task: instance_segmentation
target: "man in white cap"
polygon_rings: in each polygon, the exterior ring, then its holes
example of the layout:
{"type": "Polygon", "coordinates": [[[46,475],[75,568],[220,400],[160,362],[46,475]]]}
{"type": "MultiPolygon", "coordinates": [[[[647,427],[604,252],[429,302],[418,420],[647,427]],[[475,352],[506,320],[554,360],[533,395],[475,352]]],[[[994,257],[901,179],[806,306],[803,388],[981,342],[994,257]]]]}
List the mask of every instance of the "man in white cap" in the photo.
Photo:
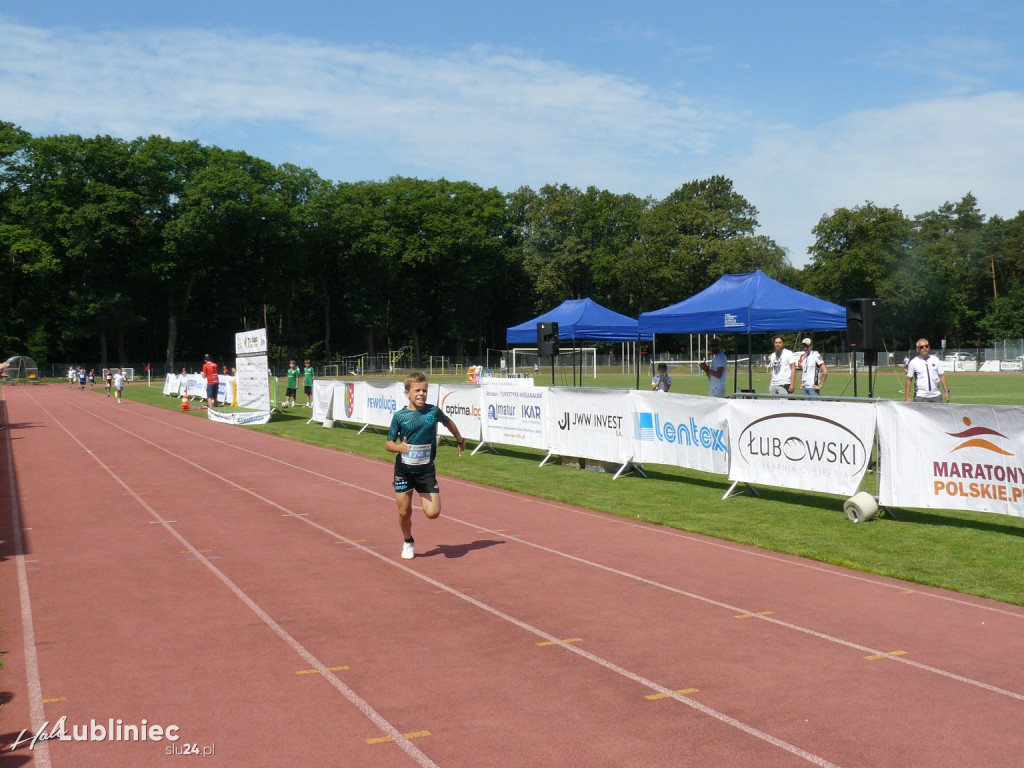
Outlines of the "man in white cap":
{"type": "Polygon", "coordinates": [[[803,338],[802,343],[803,351],[799,357],[797,365],[801,372],[801,380],[802,394],[806,397],[820,397],[820,391],[826,380],[828,374],[828,370],[820,354],[813,347],[811,338],[803,338]]]}

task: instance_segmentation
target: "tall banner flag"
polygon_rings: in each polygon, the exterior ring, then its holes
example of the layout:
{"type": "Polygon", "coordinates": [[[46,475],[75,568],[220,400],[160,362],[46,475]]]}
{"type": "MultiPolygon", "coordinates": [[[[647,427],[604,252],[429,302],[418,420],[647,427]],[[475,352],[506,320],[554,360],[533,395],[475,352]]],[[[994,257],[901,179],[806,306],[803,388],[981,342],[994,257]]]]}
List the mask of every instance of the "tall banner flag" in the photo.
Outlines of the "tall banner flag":
{"type": "Polygon", "coordinates": [[[211,420],[228,423],[241,424],[269,423],[271,412],[267,334],[265,328],[237,333],[235,337],[235,364],[236,372],[233,392],[237,398],[230,401],[250,413],[239,413],[235,412],[221,413],[213,409],[207,412],[211,420]]]}
{"type": "Polygon", "coordinates": [[[1024,415],[1018,407],[947,404],[929,404],[883,401],[878,404],[878,427],[881,455],[880,505],[907,507],[970,510],[1024,516],[1024,415]]]}
{"type": "Polygon", "coordinates": [[[870,461],[875,427],[875,405],[870,403],[780,399],[774,400],[729,400],[729,413],[731,457],[729,480],[851,496],[857,493],[870,461]]]}

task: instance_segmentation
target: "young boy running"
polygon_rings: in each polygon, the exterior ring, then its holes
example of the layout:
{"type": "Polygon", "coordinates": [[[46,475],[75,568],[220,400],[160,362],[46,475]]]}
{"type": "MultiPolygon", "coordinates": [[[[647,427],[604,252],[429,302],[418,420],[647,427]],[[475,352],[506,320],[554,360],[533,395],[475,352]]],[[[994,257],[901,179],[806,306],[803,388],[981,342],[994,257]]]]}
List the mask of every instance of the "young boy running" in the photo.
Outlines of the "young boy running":
{"type": "Polygon", "coordinates": [[[434,464],[438,423],[443,424],[456,439],[460,457],[465,447],[465,441],[455,423],[436,406],[427,404],[428,378],[422,372],[414,372],[405,378],[405,394],[409,401],[409,405],[393,414],[386,444],[387,451],[397,454],[393,483],[399,515],[399,521],[404,540],[401,558],[414,559],[414,540],[412,534],[412,490],[419,493],[422,509],[428,519],[436,519],[441,513],[441,502],[434,464]]]}
{"type": "Polygon", "coordinates": [[[118,369],[117,373],[113,376],[113,384],[114,386],[116,399],[118,404],[122,404],[122,396],[126,378],[122,369],[118,369]]]}

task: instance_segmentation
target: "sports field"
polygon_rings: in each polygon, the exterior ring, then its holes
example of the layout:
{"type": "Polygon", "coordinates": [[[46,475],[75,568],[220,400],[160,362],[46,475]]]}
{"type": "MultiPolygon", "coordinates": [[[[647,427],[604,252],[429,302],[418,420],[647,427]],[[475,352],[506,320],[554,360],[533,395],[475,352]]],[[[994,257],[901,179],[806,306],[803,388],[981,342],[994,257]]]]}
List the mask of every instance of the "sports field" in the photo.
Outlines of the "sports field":
{"type": "Polygon", "coordinates": [[[1020,529],[990,519],[991,528],[937,516],[852,525],[831,501],[773,493],[714,506],[722,485],[706,477],[666,473],[651,481],[545,466],[524,455],[457,457],[452,447],[441,448],[443,512],[436,522],[416,518],[417,558],[403,562],[383,436],[305,424],[309,410],[294,408],[262,430],[216,424],[135,383],[125,404],[56,384],[3,390],[0,599],[5,704],[0,714],[6,764],[46,766],[180,766],[183,755],[210,765],[468,766],[926,766],[1015,765],[1024,747],[1024,670],[1018,660],[1023,608],[643,522],[621,508],[610,514],[586,508],[633,496],[635,505],[700,515],[707,522],[742,511],[748,529],[813,520],[837,539],[852,531],[894,556],[891,542],[905,530],[954,538],[962,530],[1020,541],[1020,529]],[[462,480],[470,468],[504,484],[540,477],[557,494],[586,496],[586,507],[462,480]],[[69,739],[44,739],[63,718],[69,739]]]}

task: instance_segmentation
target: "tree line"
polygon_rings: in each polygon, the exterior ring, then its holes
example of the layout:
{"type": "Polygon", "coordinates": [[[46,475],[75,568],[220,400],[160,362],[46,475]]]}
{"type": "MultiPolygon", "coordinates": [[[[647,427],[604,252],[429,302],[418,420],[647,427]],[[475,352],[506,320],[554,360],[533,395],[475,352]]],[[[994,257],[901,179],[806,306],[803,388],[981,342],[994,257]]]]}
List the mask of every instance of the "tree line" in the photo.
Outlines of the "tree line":
{"type": "Polygon", "coordinates": [[[323,359],[409,347],[417,362],[431,355],[478,362],[486,349],[505,348],[505,329],[571,298],[589,298],[630,317],[688,298],[724,274],[760,269],[777,280],[838,303],[860,296],[881,297],[887,310],[883,327],[891,338],[939,334],[963,344],[1021,334],[1024,318],[1021,266],[1024,218],[984,220],[972,196],[915,218],[870,204],[822,216],[808,267],[798,271],[773,239],[758,233],[757,210],[722,176],[687,182],[663,199],[555,184],[504,193],[468,182],[394,177],[384,181],[332,182],[296,165],[275,165],[243,152],[155,136],[131,140],[71,135],[34,137],[13,124],[0,122],[0,269],[5,301],[0,320],[0,354],[28,354],[39,362],[161,360],[169,367],[211,353],[231,353],[235,332],[265,326],[278,355],[323,359]]]}

